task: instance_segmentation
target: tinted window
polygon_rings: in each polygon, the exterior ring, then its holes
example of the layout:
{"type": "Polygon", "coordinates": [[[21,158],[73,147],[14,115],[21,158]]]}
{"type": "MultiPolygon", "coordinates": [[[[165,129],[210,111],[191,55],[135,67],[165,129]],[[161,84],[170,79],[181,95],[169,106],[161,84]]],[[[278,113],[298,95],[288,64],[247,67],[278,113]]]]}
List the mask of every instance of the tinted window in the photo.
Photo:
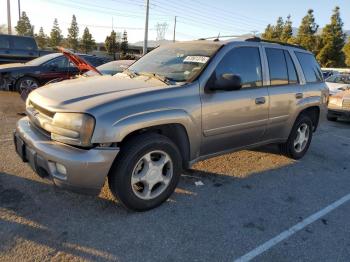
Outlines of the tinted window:
{"type": "Polygon", "coordinates": [[[312,54],[297,52],[295,52],[298,59],[300,63],[306,79],[306,82],[309,83],[322,82],[323,80],[323,75],[318,63],[317,62],[315,58],[312,54]]]}
{"type": "Polygon", "coordinates": [[[242,80],[242,88],[257,87],[262,86],[262,76],[261,61],[260,56],[259,49],[254,47],[238,47],[240,48],[235,48],[225,55],[223,59],[219,64],[216,69],[215,73],[217,79],[223,74],[228,73],[240,76],[242,80]]]}
{"type": "Polygon", "coordinates": [[[280,49],[267,48],[266,51],[269,67],[271,85],[273,86],[278,85],[288,85],[289,83],[288,77],[288,73],[286,61],[284,54],[284,51],[280,49]]]}
{"type": "Polygon", "coordinates": [[[62,56],[61,56],[46,63],[44,66],[54,67],[58,68],[63,69],[68,67],[68,61],[66,57],[62,56]]]}
{"type": "Polygon", "coordinates": [[[14,37],[12,41],[13,41],[13,48],[16,49],[31,50],[35,50],[36,48],[36,44],[34,39],[25,37],[14,37]]]}
{"type": "Polygon", "coordinates": [[[294,62],[292,60],[290,55],[288,51],[284,51],[285,57],[286,59],[288,72],[289,84],[298,84],[298,76],[295,67],[294,62]]]}
{"type": "Polygon", "coordinates": [[[4,36],[0,36],[0,48],[4,48],[6,49],[10,48],[9,38],[4,36]]]}

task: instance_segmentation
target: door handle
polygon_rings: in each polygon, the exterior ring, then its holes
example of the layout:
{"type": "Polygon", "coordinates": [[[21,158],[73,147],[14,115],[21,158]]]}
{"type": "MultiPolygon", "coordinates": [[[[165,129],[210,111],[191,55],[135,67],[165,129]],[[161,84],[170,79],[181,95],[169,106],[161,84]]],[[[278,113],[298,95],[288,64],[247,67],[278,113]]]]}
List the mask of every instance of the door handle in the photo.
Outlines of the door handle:
{"type": "Polygon", "coordinates": [[[302,99],[303,97],[303,93],[296,93],[295,97],[297,98],[295,99],[302,99]]]}
{"type": "Polygon", "coordinates": [[[255,99],[255,103],[258,105],[265,104],[266,100],[265,97],[260,97],[255,99]]]}

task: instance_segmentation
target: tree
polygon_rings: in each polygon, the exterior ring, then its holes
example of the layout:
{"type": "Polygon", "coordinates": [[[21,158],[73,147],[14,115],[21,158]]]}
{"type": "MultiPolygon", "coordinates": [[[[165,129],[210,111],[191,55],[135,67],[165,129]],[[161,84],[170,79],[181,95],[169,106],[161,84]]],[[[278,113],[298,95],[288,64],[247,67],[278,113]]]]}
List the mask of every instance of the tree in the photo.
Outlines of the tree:
{"type": "Polygon", "coordinates": [[[293,36],[293,31],[291,17],[292,16],[288,15],[286,20],[283,26],[282,34],[281,35],[281,39],[279,39],[283,42],[287,42],[285,43],[291,42],[291,40],[293,36]]]}
{"type": "Polygon", "coordinates": [[[316,34],[319,28],[318,24],[316,24],[314,15],[313,14],[314,11],[311,9],[309,9],[306,16],[304,17],[303,18],[296,37],[295,42],[303,47],[308,50],[314,52],[312,53],[317,54],[318,40],[316,34]]]}
{"type": "Polygon", "coordinates": [[[92,35],[87,27],[85,27],[84,32],[82,38],[80,42],[80,47],[82,51],[82,52],[86,53],[86,54],[90,52],[94,49],[96,45],[95,41],[92,36],[92,35]]]}
{"type": "Polygon", "coordinates": [[[350,66],[350,36],[346,45],[345,45],[343,50],[345,57],[345,63],[349,68],[350,66]]]}
{"type": "Polygon", "coordinates": [[[75,15],[73,15],[71,24],[69,28],[68,29],[68,33],[67,40],[69,47],[69,48],[73,49],[74,52],[78,49],[79,45],[79,39],[78,41],[79,33],[79,29],[75,15]]]}
{"type": "Polygon", "coordinates": [[[273,31],[274,29],[272,25],[270,24],[268,24],[266,28],[264,33],[262,34],[262,38],[266,40],[272,40],[273,38],[273,31]]]}
{"type": "Polygon", "coordinates": [[[34,36],[34,26],[32,26],[28,17],[26,13],[27,12],[22,12],[21,16],[17,23],[17,25],[15,28],[18,35],[23,36],[34,36]]]}
{"type": "Polygon", "coordinates": [[[123,55],[125,56],[128,51],[128,39],[127,32],[124,30],[122,38],[122,40],[120,48],[123,55]]]}
{"type": "Polygon", "coordinates": [[[326,25],[323,30],[321,37],[322,41],[322,48],[319,53],[317,57],[322,66],[327,67],[343,67],[345,64],[345,56],[343,52],[343,49],[345,45],[346,36],[343,30],[343,24],[342,20],[340,16],[340,8],[336,7],[333,11],[331,18],[331,23],[326,25]]]}
{"type": "Polygon", "coordinates": [[[53,27],[50,34],[50,46],[52,47],[56,47],[60,45],[63,39],[63,37],[61,33],[61,29],[59,27],[58,20],[55,18],[54,20],[53,27]]]}
{"type": "Polygon", "coordinates": [[[114,61],[116,58],[116,54],[119,50],[120,45],[118,41],[117,33],[113,30],[112,31],[110,35],[111,36],[107,36],[105,42],[105,46],[107,51],[109,55],[113,56],[114,61]]]}
{"type": "Polygon", "coordinates": [[[46,48],[48,43],[48,38],[46,34],[44,32],[43,27],[40,27],[39,33],[35,35],[35,39],[37,43],[39,48],[42,49],[46,48]]]}
{"type": "Polygon", "coordinates": [[[277,41],[281,41],[282,36],[284,29],[284,22],[282,17],[279,17],[277,20],[276,25],[272,25],[270,23],[265,30],[265,31],[262,36],[265,40],[277,41]]]}

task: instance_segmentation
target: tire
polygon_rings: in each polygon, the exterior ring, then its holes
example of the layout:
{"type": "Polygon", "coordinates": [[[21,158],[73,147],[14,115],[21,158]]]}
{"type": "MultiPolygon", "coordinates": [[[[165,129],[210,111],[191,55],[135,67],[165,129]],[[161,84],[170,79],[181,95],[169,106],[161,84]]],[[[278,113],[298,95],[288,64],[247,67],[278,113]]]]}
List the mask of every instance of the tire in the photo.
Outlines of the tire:
{"type": "Polygon", "coordinates": [[[39,82],[35,78],[29,77],[23,77],[18,80],[16,84],[16,89],[21,95],[23,91],[29,92],[28,93],[35,89],[39,87],[39,82]]]}
{"type": "Polygon", "coordinates": [[[122,204],[127,208],[136,211],[145,211],[157,207],[169,198],[174,191],[178,183],[182,169],[182,160],[180,152],[176,145],[167,137],[157,134],[149,133],[134,138],[127,142],[126,146],[122,148],[114,163],[108,176],[109,187],[114,196],[119,199],[122,204]],[[164,181],[156,183],[153,181],[164,179],[164,181]],[[166,162],[162,168],[161,169],[162,162],[166,162]],[[135,182],[140,179],[145,181],[135,182]]]}
{"type": "Polygon", "coordinates": [[[327,120],[333,122],[337,121],[337,117],[333,117],[329,115],[327,115],[327,120]]]}
{"type": "MultiPolygon", "coordinates": [[[[293,127],[288,139],[285,143],[280,145],[280,149],[282,154],[286,155],[288,157],[296,160],[300,159],[305,155],[309,148],[310,144],[312,140],[313,130],[313,126],[311,118],[307,115],[302,115],[297,118],[297,119],[293,127]],[[299,132],[303,133],[304,129],[306,133],[307,131],[307,141],[302,143],[299,141],[303,140],[302,137],[299,132]],[[299,144],[295,145],[295,143],[297,140],[299,144]]],[[[306,139],[306,134],[305,137],[306,139]]]]}

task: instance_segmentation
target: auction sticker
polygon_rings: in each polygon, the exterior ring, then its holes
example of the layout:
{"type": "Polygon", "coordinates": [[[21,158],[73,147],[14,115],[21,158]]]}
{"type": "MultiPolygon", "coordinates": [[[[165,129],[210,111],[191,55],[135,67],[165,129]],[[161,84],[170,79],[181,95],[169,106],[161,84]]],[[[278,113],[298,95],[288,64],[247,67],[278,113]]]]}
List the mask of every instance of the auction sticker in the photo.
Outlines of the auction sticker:
{"type": "Polygon", "coordinates": [[[183,62],[194,63],[200,63],[204,64],[208,62],[209,58],[210,57],[202,56],[187,56],[184,60],[183,62]]]}

